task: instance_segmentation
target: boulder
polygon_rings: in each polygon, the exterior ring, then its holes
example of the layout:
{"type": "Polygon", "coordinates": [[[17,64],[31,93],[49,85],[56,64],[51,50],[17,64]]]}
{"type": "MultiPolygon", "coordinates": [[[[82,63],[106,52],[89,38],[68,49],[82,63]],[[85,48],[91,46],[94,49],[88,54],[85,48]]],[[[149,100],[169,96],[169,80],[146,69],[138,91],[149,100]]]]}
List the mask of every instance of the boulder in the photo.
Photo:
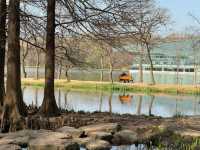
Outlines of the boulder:
{"type": "Polygon", "coordinates": [[[17,145],[9,144],[5,144],[7,145],[0,145],[0,150],[21,150],[21,147],[17,145]]]}
{"type": "Polygon", "coordinates": [[[80,149],[79,145],[75,142],[74,142],[71,140],[66,140],[62,139],[64,140],[56,140],[53,142],[48,142],[44,140],[42,140],[46,142],[43,143],[37,140],[33,142],[33,140],[29,145],[29,150],[78,150],[80,149]]]}
{"type": "Polygon", "coordinates": [[[104,140],[110,142],[112,141],[113,135],[111,133],[99,131],[98,132],[94,132],[88,133],[88,136],[94,138],[92,139],[97,139],[104,140]]]}
{"type": "Polygon", "coordinates": [[[93,140],[91,137],[86,137],[84,138],[76,138],[72,139],[77,143],[80,145],[78,146],[85,147],[86,145],[86,144],[93,140]]]}
{"type": "Polygon", "coordinates": [[[121,131],[116,133],[113,138],[112,141],[113,144],[118,145],[124,145],[133,144],[138,141],[137,134],[136,132],[129,130],[123,130],[121,131]]]}
{"type": "Polygon", "coordinates": [[[77,129],[72,127],[64,126],[64,127],[57,129],[56,132],[66,133],[72,135],[73,138],[81,138],[79,137],[84,136],[84,131],[80,129],[77,129]]]}
{"type": "Polygon", "coordinates": [[[40,132],[38,133],[33,135],[30,141],[29,140],[29,145],[28,145],[30,150],[47,150],[45,149],[51,150],[55,150],[53,149],[60,150],[78,150],[79,148],[78,144],[71,139],[72,138],[71,135],[68,135],[64,133],[54,132],[40,132]]]}
{"type": "Polygon", "coordinates": [[[86,134],[93,132],[102,132],[100,131],[105,132],[114,133],[119,131],[121,130],[121,126],[119,124],[115,123],[103,123],[105,124],[90,125],[79,128],[84,131],[85,131],[85,135],[86,134]]]}
{"type": "Polygon", "coordinates": [[[174,130],[174,133],[182,137],[186,137],[199,138],[200,136],[200,131],[196,130],[189,129],[185,128],[187,129],[182,128],[184,129],[178,129],[174,130]]]}
{"type": "Polygon", "coordinates": [[[20,130],[22,131],[12,132],[14,133],[1,134],[0,143],[0,145],[14,144],[15,145],[25,146],[28,145],[28,144],[31,134],[32,136],[34,131],[30,130],[20,130]]]}
{"type": "Polygon", "coordinates": [[[110,150],[112,146],[111,147],[110,143],[102,140],[94,140],[86,144],[86,149],[91,150],[110,150]]]}

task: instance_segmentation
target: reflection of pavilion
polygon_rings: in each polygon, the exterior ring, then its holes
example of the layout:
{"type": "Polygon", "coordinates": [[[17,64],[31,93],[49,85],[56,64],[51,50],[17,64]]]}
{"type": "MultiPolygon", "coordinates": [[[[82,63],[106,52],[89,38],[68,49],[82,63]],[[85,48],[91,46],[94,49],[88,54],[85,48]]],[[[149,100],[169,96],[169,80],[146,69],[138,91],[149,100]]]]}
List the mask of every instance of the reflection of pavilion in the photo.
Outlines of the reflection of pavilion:
{"type": "Polygon", "coordinates": [[[120,100],[122,104],[127,103],[131,103],[132,97],[134,96],[126,95],[119,95],[119,100],[120,100]]]}

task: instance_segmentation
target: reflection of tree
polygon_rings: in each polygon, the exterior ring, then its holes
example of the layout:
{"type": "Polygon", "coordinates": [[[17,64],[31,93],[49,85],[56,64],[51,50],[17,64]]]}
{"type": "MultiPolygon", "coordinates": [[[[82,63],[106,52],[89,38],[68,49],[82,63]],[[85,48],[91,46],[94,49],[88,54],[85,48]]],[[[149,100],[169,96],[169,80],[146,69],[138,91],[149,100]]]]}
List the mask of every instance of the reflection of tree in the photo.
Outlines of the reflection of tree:
{"type": "Polygon", "coordinates": [[[26,87],[22,87],[22,95],[24,98],[24,92],[25,94],[26,87]]]}
{"type": "Polygon", "coordinates": [[[113,91],[111,90],[109,97],[109,111],[111,115],[112,113],[112,103],[113,91]]]}
{"type": "Polygon", "coordinates": [[[155,99],[155,96],[153,94],[151,97],[151,101],[149,107],[149,116],[153,115],[152,114],[152,111],[153,103],[155,99]]]}
{"type": "Polygon", "coordinates": [[[198,102],[197,104],[198,100],[198,96],[195,96],[194,103],[194,115],[196,115],[197,111],[197,106],[198,102]]]}
{"type": "Polygon", "coordinates": [[[36,88],[35,91],[35,106],[38,107],[38,88],[36,88]]]}
{"type": "Polygon", "coordinates": [[[100,98],[99,111],[100,113],[101,111],[103,98],[103,91],[101,89],[100,98]]]}
{"type": "Polygon", "coordinates": [[[140,115],[141,113],[142,100],[142,96],[140,94],[139,99],[137,109],[137,115],[140,115]]]}
{"type": "Polygon", "coordinates": [[[65,109],[68,109],[70,108],[67,108],[68,104],[68,95],[70,91],[71,90],[67,90],[64,94],[65,105],[65,109]]]}
{"type": "Polygon", "coordinates": [[[58,107],[61,108],[61,91],[62,90],[58,89],[58,107]]]}

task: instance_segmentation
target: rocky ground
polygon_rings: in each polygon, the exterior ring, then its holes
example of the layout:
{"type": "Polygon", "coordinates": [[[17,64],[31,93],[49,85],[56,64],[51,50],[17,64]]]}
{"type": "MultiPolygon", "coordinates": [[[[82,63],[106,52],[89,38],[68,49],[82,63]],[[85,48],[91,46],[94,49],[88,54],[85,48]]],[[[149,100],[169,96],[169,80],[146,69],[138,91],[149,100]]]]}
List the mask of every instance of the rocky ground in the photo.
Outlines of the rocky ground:
{"type": "MultiPolygon", "coordinates": [[[[165,146],[180,142],[180,138],[184,143],[192,144],[194,140],[199,141],[200,135],[200,117],[169,118],[149,117],[143,116],[121,115],[106,113],[80,113],[69,112],[65,113],[59,117],[53,118],[42,118],[38,116],[30,116],[26,119],[27,121],[27,129],[11,133],[0,134],[0,150],[12,149],[13,150],[17,149],[21,149],[21,147],[29,147],[30,150],[75,150],[80,148],[80,146],[84,147],[89,150],[105,150],[110,149],[112,145],[126,145],[140,143],[148,144],[152,144],[152,141],[156,141],[161,143],[161,145],[165,146]]],[[[180,146],[179,144],[174,146],[180,146]]]]}

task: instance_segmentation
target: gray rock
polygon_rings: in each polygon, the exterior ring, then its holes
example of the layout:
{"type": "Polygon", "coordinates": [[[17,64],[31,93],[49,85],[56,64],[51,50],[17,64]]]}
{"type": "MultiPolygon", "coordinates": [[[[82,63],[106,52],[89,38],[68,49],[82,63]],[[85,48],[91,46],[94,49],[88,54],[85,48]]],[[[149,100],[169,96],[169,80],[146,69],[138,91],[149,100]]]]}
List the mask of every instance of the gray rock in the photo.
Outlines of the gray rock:
{"type": "Polygon", "coordinates": [[[33,133],[33,131],[31,130],[24,130],[20,131],[11,133],[3,134],[1,135],[0,144],[0,145],[4,145],[11,144],[23,146],[28,144],[30,137],[33,133]]]}
{"type": "Polygon", "coordinates": [[[0,145],[0,150],[21,150],[21,147],[17,145],[9,144],[5,145],[0,145]]]}
{"type": "Polygon", "coordinates": [[[174,130],[174,133],[182,137],[188,137],[199,138],[200,136],[200,131],[196,130],[189,129],[185,128],[187,129],[182,128],[184,129],[180,129],[176,128],[178,129],[174,130]]]}
{"type": "Polygon", "coordinates": [[[85,147],[87,143],[90,143],[88,142],[92,141],[92,137],[86,137],[84,138],[74,138],[73,140],[78,143],[81,147],[85,147]]]}
{"type": "Polygon", "coordinates": [[[96,140],[92,141],[86,144],[86,149],[91,150],[110,150],[112,146],[111,147],[110,143],[102,140],[96,140]]]}
{"type": "Polygon", "coordinates": [[[112,140],[113,144],[118,145],[122,145],[133,144],[138,141],[137,134],[136,132],[129,130],[123,130],[115,134],[112,140]]]}
{"type": "Polygon", "coordinates": [[[74,142],[71,140],[54,140],[56,141],[49,143],[51,142],[46,142],[42,143],[38,141],[37,142],[35,141],[30,143],[29,148],[29,150],[78,150],[80,149],[79,145],[75,142],[74,142]]]}
{"type": "Polygon", "coordinates": [[[94,132],[88,133],[88,136],[92,137],[94,139],[99,139],[104,140],[110,142],[111,142],[111,141],[113,137],[113,135],[111,133],[98,131],[99,132],[94,132]]]}
{"type": "Polygon", "coordinates": [[[71,135],[68,135],[64,133],[54,132],[40,132],[32,136],[30,142],[29,140],[29,145],[28,145],[30,150],[47,150],[45,149],[51,150],[55,150],[53,149],[60,150],[78,150],[79,148],[78,144],[71,139],[72,138],[71,135]]]}
{"type": "Polygon", "coordinates": [[[103,123],[105,124],[90,125],[79,128],[84,131],[85,131],[86,134],[93,132],[102,132],[100,131],[105,132],[114,133],[119,131],[121,130],[121,126],[119,124],[115,123],[103,123]]]}
{"type": "Polygon", "coordinates": [[[72,127],[64,126],[64,127],[57,129],[56,132],[66,133],[72,135],[73,138],[77,138],[81,137],[84,133],[84,131],[80,129],[77,129],[72,127]]]}

